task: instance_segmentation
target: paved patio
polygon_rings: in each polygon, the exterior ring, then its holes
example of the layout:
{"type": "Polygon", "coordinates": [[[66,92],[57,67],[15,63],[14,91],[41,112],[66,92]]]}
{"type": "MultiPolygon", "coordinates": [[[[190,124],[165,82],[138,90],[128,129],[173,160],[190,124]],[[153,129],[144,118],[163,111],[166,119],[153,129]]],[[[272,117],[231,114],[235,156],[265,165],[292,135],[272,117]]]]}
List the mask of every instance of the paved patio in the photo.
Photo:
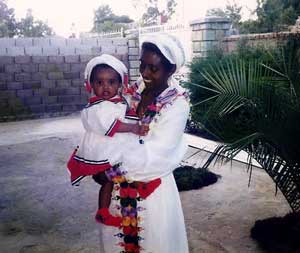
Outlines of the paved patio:
{"type": "MultiPolygon", "coordinates": [[[[70,153],[80,138],[82,130],[78,114],[68,117],[5,123],[0,123],[0,168],[1,172],[0,183],[1,187],[0,196],[0,253],[29,253],[42,252],[69,253],[73,252],[88,253],[99,252],[97,225],[93,218],[97,203],[96,203],[98,188],[90,179],[85,180],[81,187],[71,187],[68,173],[65,167],[66,162],[70,153]]],[[[250,237],[250,230],[256,220],[274,216],[282,216],[291,210],[280,192],[275,197],[275,187],[272,181],[264,171],[258,168],[254,168],[250,187],[248,187],[248,176],[244,162],[246,156],[242,154],[238,161],[224,165],[216,164],[211,170],[223,176],[216,184],[197,190],[182,192],[181,196],[185,217],[191,253],[245,252],[263,252],[250,237]]],[[[187,136],[189,143],[195,147],[203,148],[203,150],[188,160],[189,163],[201,166],[216,143],[192,136],[187,136]]],[[[195,152],[195,148],[190,148],[186,157],[195,152]]]]}

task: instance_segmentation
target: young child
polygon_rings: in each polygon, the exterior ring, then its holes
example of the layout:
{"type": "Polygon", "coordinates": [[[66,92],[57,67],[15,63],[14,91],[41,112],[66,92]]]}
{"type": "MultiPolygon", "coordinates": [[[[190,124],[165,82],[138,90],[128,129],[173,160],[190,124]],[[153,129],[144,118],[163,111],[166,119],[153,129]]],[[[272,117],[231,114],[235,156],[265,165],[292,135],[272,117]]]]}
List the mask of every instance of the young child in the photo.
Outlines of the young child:
{"type": "MultiPolygon", "coordinates": [[[[92,94],[88,104],[81,113],[81,120],[86,131],[80,145],[73,153],[68,163],[68,168],[71,173],[71,181],[72,185],[78,184],[81,179],[88,175],[94,175],[96,181],[102,185],[99,192],[99,208],[96,214],[96,220],[107,225],[116,226],[120,226],[122,217],[112,216],[108,210],[111,200],[111,193],[113,189],[113,182],[109,181],[104,171],[112,167],[113,164],[116,169],[122,152],[118,152],[122,147],[122,142],[126,141],[127,134],[133,134],[141,136],[145,136],[149,130],[149,126],[140,125],[136,116],[125,114],[128,110],[127,102],[121,94],[122,84],[127,82],[127,69],[123,63],[111,55],[104,54],[90,60],[87,65],[85,71],[86,87],[92,94]],[[135,123],[128,122],[130,117],[135,123]]],[[[161,182],[154,181],[147,183],[136,182],[135,184],[140,195],[145,199],[161,182]]]]}

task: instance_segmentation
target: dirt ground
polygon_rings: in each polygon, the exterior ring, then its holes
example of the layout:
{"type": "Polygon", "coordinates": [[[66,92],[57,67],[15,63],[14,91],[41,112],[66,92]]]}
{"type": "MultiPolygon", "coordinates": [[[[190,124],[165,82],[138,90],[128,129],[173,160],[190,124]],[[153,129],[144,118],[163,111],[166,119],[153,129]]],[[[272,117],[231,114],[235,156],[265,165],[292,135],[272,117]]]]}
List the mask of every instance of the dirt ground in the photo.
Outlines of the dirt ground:
{"type": "MultiPolygon", "coordinates": [[[[69,175],[65,166],[67,159],[80,137],[82,130],[78,116],[61,118],[26,121],[0,124],[0,234],[0,253],[7,253],[78,253],[94,253],[99,252],[98,238],[98,228],[94,220],[94,215],[97,205],[98,186],[89,179],[85,179],[80,187],[71,187],[69,179],[69,175]]],[[[239,162],[224,165],[216,164],[211,170],[223,176],[216,184],[197,190],[182,192],[181,196],[188,234],[190,253],[247,252],[263,252],[250,237],[250,230],[256,220],[274,216],[283,216],[290,210],[283,196],[279,193],[275,197],[275,187],[272,181],[264,171],[254,168],[252,176],[251,184],[248,188],[248,176],[245,165],[239,162]]],[[[207,152],[203,151],[189,160],[190,164],[201,164],[207,156],[207,152]]],[[[195,151],[190,149],[189,154],[195,151]]]]}

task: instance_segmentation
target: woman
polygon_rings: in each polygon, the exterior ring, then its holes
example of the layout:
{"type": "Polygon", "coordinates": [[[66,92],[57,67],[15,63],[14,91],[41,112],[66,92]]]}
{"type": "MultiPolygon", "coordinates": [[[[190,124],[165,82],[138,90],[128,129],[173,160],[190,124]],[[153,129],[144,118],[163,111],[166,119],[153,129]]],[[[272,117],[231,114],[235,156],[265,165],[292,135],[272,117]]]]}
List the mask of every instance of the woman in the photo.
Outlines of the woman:
{"type": "Polygon", "coordinates": [[[118,214],[121,209],[124,220],[124,225],[121,229],[105,226],[101,226],[101,246],[102,252],[113,253],[118,252],[173,253],[188,253],[188,247],[183,215],[179,195],[172,172],[176,168],[186,152],[186,145],[183,139],[183,134],[189,111],[189,106],[185,91],[172,76],[185,63],[184,51],[179,41],[172,36],[159,34],[146,38],[142,43],[140,69],[141,79],[129,89],[133,98],[132,106],[144,124],[149,124],[150,130],[147,136],[140,140],[131,142],[126,149],[127,153],[122,154],[121,162],[123,168],[130,168],[130,172],[125,175],[128,182],[122,182],[119,187],[115,188],[115,197],[111,206],[111,213],[118,214]],[[147,199],[143,200],[139,198],[129,199],[126,193],[131,181],[148,181],[159,178],[161,183],[147,199]],[[130,216],[130,210],[135,210],[137,214],[130,216]]]}

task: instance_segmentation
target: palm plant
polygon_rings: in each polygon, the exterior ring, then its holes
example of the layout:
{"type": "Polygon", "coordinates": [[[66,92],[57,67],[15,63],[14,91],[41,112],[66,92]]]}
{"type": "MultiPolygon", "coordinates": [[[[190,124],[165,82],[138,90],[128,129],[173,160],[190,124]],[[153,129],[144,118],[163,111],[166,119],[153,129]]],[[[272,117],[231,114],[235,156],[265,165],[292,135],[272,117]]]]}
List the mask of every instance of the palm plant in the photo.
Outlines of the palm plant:
{"type": "Polygon", "coordinates": [[[300,212],[300,146],[300,99],[300,39],[291,38],[286,45],[279,48],[276,53],[270,53],[271,62],[265,64],[255,60],[229,59],[221,63],[217,62],[200,71],[202,75],[210,84],[209,88],[200,84],[198,86],[203,89],[210,89],[207,97],[198,103],[206,103],[208,106],[205,114],[200,117],[199,122],[205,129],[216,136],[222,144],[216,149],[207,165],[211,162],[213,157],[231,159],[242,150],[248,153],[250,165],[252,159],[256,159],[274,181],[277,187],[282,191],[293,211],[300,212]]]}

